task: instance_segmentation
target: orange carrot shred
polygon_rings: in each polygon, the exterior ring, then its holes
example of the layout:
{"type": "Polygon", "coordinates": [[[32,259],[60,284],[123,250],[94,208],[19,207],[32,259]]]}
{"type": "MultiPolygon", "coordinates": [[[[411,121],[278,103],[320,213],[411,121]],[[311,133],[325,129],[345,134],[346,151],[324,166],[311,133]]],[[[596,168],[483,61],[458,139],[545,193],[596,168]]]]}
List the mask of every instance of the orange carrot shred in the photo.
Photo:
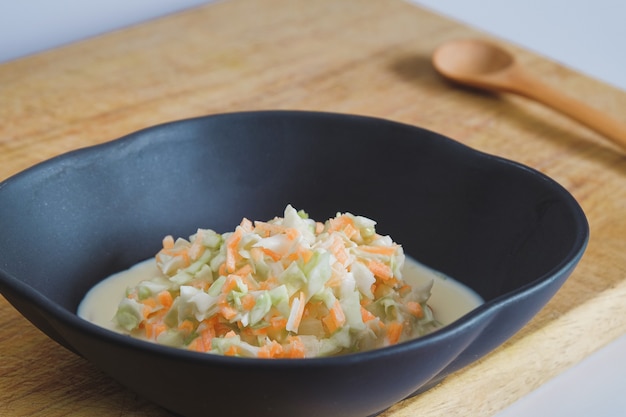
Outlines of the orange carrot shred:
{"type": "Polygon", "coordinates": [[[329,249],[340,263],[345,263],[348,258],[343,241],[339,236],[335,235],[332,243],[329,249]]]}
{"type": "Polygon", "coordinates": [[[361,314],[363,322],[367,322],[376,318],[376,316],[365,308],[361,307],[361,314]]]}
{"type": "Polygon", "coordinates": [[[192,331],[193,333],[194,327],[194,323],[189,320],[185,320],[179,324],[178,327],[179,330],[187,334],[191,334],[192,331]]]}
{"type": "Polygon", "coordinates": [[[218,269],[218,274],[221,276],[226,276],[227,274],[227,267],[225,262],[221,264],[220,265],[218,269]]]}
{"type": "Polygon", "coordinates": [[[160,322],[152,323],[146,322],[145,325],[146,338],[150,339],[151,340],[156,340],[156,339],[160,334],[166,330],[167,330],[167,326],[164,323],[160,322]]]}
{"type": "Polygon", "coordinates": [[[270,319],[270,325],[273,329],[278,330],[284,329],[286,327],[287,321],[288,320],[283,317],[279,316],[275,316],[270,319]]]}
{"type": "Polygon", "coordinates": [[[283,347],[277,342],[272,340],[260,348],[258,355],[259,358],[276,358],[281,356],[283,352],[283,347]]]}
{"type": "Polygon", "coordinates": [[[407,310],[408,309],[411,314],[418,318],[422,318],[424,316],[424,312],[422,306],[418,302],[410,301],[406,303],[407,310]]]}
{"type": "Polygon", "coordinates": [[[335,301],[329,312],[330,313],[321,320],[326,325],[327,329],[330,334],[334,333],[335,331],[345,324],[346,318],[342,308],[339,301],[335,299],[335,301]]]}
{"type": "Polygon", "coordinates": [[[266,248],[262,248],[263,253],[264,253],[269,256],[275,261],[279,261],[282,257],[281,255],[274,251],[270,249],[266,248]]]}
{"type": "Polygon", "coordinates": [[[248,263],[246,263],[246,264],[232,273],[234,275],[236,275],[242,277],[247,275],[253,272],[252,266],[248,263]]]}
{"type": "Polygon", "coordinates": [[[390,344],[397,344],[400,338],[403,329],[403,325],[401,323],[397,322],[392,322],[387,325],[387,337],[389,341],[390,344]]]}
{"type": "Polygon", "coordinates": [[[248,219],[244,217],[241,222],[240,225],[244,232],[249,233],[253,231],[253,223],[248,219]]]}
{"type": "Polygon", "coordinates": [[[170,292],[166,290],[164,290],[157,294],[157,298],[160,304],[166,308],[168,308],[168,309],[172,306],[173,302],[173,298],[170,292]]]}
{"type": "Polygon", "coordinates": [[[300,232],[295,228],[291,228],[286,228],[285,231],[285,235],[286,235],[288,239],[292,241],[297,239],[300,235],[300,232]]]}
{"type": "Polygon", "coordinates": [[[244,310],[249,311],[255,306],[256,300],[255,302],[255,297],[251,294],[247,294],[240,298],[242,299],[241,300],[242,306],[244,310]]]}
{"type": "Polygon", "coordinates": [[[227,294],[237,287],[238,283],[237,280],[238,276],[234,274],[229,274],[231,275],[228,275],[221,289],[221,293],[223,294],[227,294]]]}
{"type": "Polygon", "coordinates": [[[238,227],[228,239],[226,245],[227,245],[226,256],[226,268],[227,272],[231,273],[235,271],[236,267],[236,263],[238,254],[237,247],[242,237],[242,229],[238,227]]]}
{"type": "Polygon", "coordinates": [[[375,246],[361,245],[358,249],[369,253],[382,255],[386,256],[390,256],[394,254],[396,252],[397,248],[396,246],[375,246]]]}
{"type": "Polygon", "coordinates": [[[352,239],[352,237],[356,236],[359,232],[360,231],[351,224],[346,224],[343,229],[344,234],[345,234],[348,239],[352,239]]]}
{"type": "Polygon", "coordinates": [[[393,274],[389,266],[379,261],[375,260],[370,260],[367,265],[370,270],[376,277],[382,279],[383,281],[393,279],[393,274]]]}
{"type": "Polygon", "coordinates": [[[229,356],[235,356],[239,354],[239,350],[237,346],[235,345],[231,345],[228,350],[227,349],[224,353],[224,355],[229,356]]]}
{"type": "Polygon", "coordinates": [[[230,320],[237,316],[238,313],[236,309],[227,305],[224,305],[219,308],[220,313],[225,319],[230,320]]]}
{"type": "Polygon", "coordinates": [[[297,337],[289,337],[289,344],[287,348],[286,357],[291,358],[305,358],[305,350],[304,345],[301,340],[297,337]]]}
{"type": "Polygon", "coordinates": [[[175,243],[174,239],[172,235],[168,235],[164,237],[162,241],[162,245],[164,249],[170,249],[174,247],[174,243],[175,243]]]}

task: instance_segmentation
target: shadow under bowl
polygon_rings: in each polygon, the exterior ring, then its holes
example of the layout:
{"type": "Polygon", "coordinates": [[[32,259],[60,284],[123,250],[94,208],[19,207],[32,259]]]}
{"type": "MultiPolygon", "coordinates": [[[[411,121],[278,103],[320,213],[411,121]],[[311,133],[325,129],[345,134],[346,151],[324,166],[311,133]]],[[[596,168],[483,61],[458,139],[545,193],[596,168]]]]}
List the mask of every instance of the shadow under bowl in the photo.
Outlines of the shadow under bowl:
{"type": "Polygon", "coordinates": [[[477,151],[435,133],[420,128],[379,119],[328,113],[271,111],[215,115],[156,126],[103,145],[82,149],[51,159],[0,183],[0,291],[25,317],[54,340],[87,359],[133,391],[182,416],[371,416],[484,356],[513,335],[533,317],[557,291],[580,260],[588,239],[588,225],[583,212],[572,196],[553,180],[528,167],[477,151]],[[287,203],[308,211],[312,218],[325,219],[342,210],[376,219],[378,232],[391,235],[415,259],[458,280],[478,293],[486,302],[453,323],[429,335],[391,347],[337,357],[288,360],[259,360],[208,355],[160,346],[107,331],[78,317],[75,312],[86,291],[103,279],[157,253],[163,235],[190,236],[199,226],[222,232],[234,229],[242,218],[269,219],[281,214],[287,203]]]}

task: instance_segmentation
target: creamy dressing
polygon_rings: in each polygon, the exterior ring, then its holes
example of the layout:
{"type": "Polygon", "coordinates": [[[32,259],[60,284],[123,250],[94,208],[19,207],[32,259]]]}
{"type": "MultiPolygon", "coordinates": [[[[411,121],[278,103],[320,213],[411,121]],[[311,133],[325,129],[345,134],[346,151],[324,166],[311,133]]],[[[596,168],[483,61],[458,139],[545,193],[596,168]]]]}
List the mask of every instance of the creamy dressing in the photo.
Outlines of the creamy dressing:
{"type": "MultiPolygon", "coordinates": [[[[435,318],[443,325],[450,324],[483,303],[482,298],[471,289],[457,281],[425,266],[407,256],[404,266],[403,273],[404,281],[414,287],[420,287],[426,285],[432,280],[433,284],[431,295],[428,304],[433,310],[435,318]]],[[[77,312],[79,316],[100,326],[121,333],[113,321],[119,303],[125,296],[127,288],[136,286],[139,282],[151,279],[160,274],[153,257],[136,265],[127,270],[115,274],[102,281],[91,289],[86,295],[80,304],[77,312]]]]}

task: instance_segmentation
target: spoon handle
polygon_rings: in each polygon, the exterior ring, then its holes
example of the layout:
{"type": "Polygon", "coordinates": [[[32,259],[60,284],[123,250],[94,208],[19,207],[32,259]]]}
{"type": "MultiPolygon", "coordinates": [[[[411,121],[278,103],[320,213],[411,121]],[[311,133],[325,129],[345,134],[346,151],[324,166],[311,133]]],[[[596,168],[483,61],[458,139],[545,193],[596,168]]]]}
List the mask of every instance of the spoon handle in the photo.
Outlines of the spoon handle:
{"type": "Polygon", "coordinates": [[[517,87],[514,92],[540,102],[559,111],[583,124],[601,134],[626,150],[626,124],[619,121],[592,107],[557,90],[520,70],[519,67],[514,76],[517,87]]]}

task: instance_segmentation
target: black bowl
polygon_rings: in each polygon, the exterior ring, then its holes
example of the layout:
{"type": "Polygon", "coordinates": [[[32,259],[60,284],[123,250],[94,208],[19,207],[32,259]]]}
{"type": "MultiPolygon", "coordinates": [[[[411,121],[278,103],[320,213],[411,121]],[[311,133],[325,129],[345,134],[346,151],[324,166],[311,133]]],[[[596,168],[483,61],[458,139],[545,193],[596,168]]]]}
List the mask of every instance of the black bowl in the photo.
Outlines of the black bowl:
{"type": "Polygon", "coordinates": [[[175,122],[143,130],[113,142],[72,152],[41,164],[0,183],[0,291],[31,322],[56,341],[90,361],[129,388],[182,416],[371,416],[482,357],[508,339],[535,315],[561,286],[581,258],[588,240],[588,226],[583,212],[571,195],[554,181],[528,167],[479,152],[433,132],[385,120],[337,114],[280,111],[225,114],[175,122]],[[404,245],[405,252],[427,265],[461,281],[482,296],[486,302],[457,321],[425,337],[383,349],[329,358],[282,360],[263,360],[214,356],[159,346],[113,333],[79,318],[75,313],[84,294],[100,280],[156,253],[164,235],[187,236],[201,226],[224,232],[233,229],[242,218],[269,219],[280,214],[288,203],[308,211],[313,218],[324,220],[343,210],[378,220],[378,230],[404,245]]]}

